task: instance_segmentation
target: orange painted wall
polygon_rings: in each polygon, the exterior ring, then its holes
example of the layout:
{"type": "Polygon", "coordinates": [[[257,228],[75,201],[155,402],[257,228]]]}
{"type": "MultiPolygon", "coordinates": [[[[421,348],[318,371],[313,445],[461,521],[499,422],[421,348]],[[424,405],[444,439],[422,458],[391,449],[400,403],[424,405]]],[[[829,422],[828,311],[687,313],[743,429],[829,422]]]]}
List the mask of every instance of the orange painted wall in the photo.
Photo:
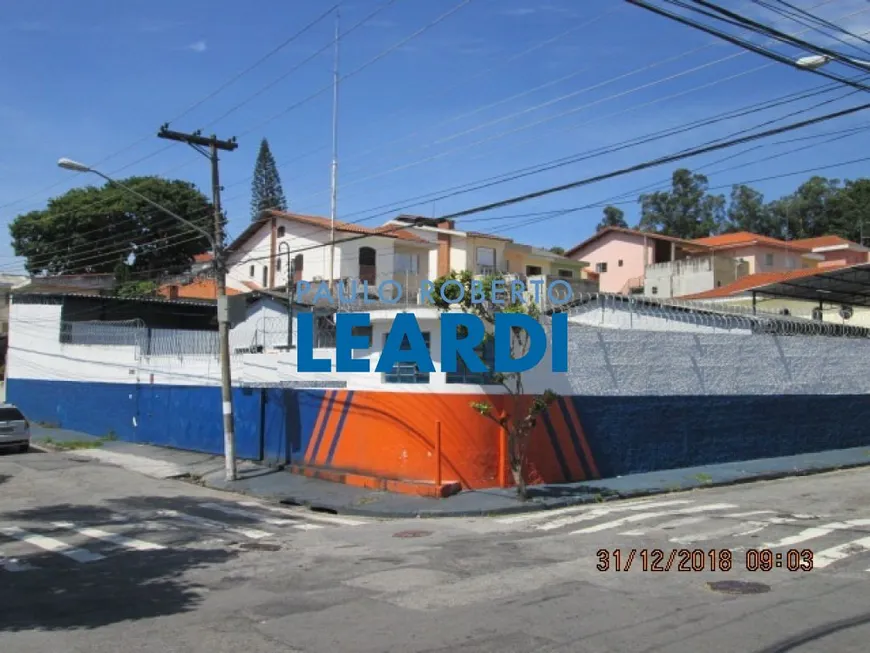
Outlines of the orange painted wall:
{"type": "MultiPolygon", "coordinates": [[[[303,438],[308,442],[301,464],[345,470],[392,479],[426,481],[434,480],[436,422],[441,421],[442,481],[459,481],[465,489],[496,487],[499,483],[498,469],[500,429],[494,422],[480,415],[470,406],[471,402],[488,400],[497,411],[505,408],[508,397],[487,395],[329,391],[324,394],[312,431],[303,438]]],[[[597,477],[585,439],[578,436],[579,420],[569,400],[559,400],[539,421],[532,435],[529,450],[527,478],[529,482],[560,482],[597,477]]],[[[523,400],[517,409],[524,410],[530,400],[523,400]]],[[[510,483],[511,477],[508,471],[504,476],[510,483]]]]}

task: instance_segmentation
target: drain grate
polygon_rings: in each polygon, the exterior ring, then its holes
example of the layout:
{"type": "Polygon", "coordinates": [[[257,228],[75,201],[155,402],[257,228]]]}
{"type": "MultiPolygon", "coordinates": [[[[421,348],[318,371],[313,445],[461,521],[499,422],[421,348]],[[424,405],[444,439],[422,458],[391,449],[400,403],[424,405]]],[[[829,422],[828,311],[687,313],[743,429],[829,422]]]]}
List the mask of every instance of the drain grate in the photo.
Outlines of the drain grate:
{"type": "Polygon", "coordinates": [[[394,538],[411,538],[424,537],[432,534],[432,531],[422,530],[407,530],[398,532],[393,535],[394,538]]]}
{"type": "Polygon", "coordinates": [[[762,583],[733,580],[709,582],[706,584],[711,590],[723,593],[741,595],[766,593],[770,591],[770,586],[762,583]]]}

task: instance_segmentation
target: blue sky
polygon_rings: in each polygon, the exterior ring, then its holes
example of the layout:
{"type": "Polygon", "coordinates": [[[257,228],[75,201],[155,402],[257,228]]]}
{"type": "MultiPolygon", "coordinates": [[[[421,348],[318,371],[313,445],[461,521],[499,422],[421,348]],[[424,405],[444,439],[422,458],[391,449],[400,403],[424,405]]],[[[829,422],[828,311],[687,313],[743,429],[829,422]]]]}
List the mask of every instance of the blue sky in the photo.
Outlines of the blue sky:
{"type": "MultiPolygon", "coordinates": [[[[340,97],[338,218],[379,224],[401,211],[440,215],[669,154],[846,93],[848,89],[506,183],[432,202],[439,191],[593,149],[826,83],[825,79],[777,64],[630,5],[612,0],[471,0],[430,28],[423,28],[462,3],[458,0],[397,0],[342,40],[340,97]],[[363,70],[356,70],[390,48],[395,48],[363,70]]],[[[185,146],[156,139],[157,128],[194,105],[328,9],[332,0],[285,2],[210,0],[128,2],[38,0],[7,4],[0,18],[0,58],[6,91],[0,99],[0,131],[4,145],[0,163],[0,219],[4,224],[74,186],[99,181],[57,169],[55,160],[65,155],[119,176],[155,174],[190,180],[207,192],[210,174],[206,160],[185,146]]],[[[250,178],[261,137],[269,139],[292,211],[329,215],[333,19],[329,17],[213,97],[171,124],[173,129],[239,137],[239,149],[222,155],[221,174],[232,236],[249,222],[250,178]]],[[[870,123],[870,114],[858,114],[773,140],[735,157],[744,147],[687,161],[684,165],[709,174],[711,187],[865,157],[868,143],[866,130],[826,144],[824,134],[870,123]],[[816,134],[821,138],[776,146],[777,141],[816,134]],[[805,150],[753,163],[799,146],[805,150]]],[[[555,195],[460,222],[467,229],[499,232],[532,245],[569,247],[592,233],[600,217],[600,207],[530,224],[522,215],[591,204],[645,187],[666,187],[673,164],[555,195]]],[[[798,4],[859,33],[870,31],[870,4],[862,0],[801,0],[798,4]]],[[[854,56],[870,59],[870,45],[848,47],[742,1],[722,3],[854,56]]],[[[347,30],[384,3],[373,0],[342,2],[341,31],[347,30]]],[[[788,193],[809,174],[753,184],[769,198],[788,193]]],[[[819,172],[838,179],[862,176],[866,162],[819,172]]],[[[19,267],[6,236],[0,243],[0,271],[19,267]]],[[[860,93],[792,120],[860,103],[860,93]]],[[[638,203],[620,204],[632,225],[638,218],[638,203]]]]}

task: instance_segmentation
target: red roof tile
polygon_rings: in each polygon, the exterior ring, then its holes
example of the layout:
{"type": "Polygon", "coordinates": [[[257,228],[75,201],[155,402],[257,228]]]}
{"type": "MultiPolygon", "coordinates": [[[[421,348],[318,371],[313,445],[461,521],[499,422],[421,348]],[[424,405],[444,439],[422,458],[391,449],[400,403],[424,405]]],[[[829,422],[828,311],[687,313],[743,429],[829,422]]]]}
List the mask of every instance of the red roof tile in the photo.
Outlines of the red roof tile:
{"type": "Polygon", "coordinates": [[[745,292],[765,286],[789,280],[816,275],[849,266],[846,263],[822,268],[811,268],[801,269],[784,272],[764,272],[747,275],[727,285],[707,291],[691,295],[681,296],[680,299],[708,299],[723,298],[741,294],[745,292]]]}
{"type": "Polygon", "coordinates": [[[741,232],[727,233],[693,240],[693,242],[717,249],[733,248],[756,245],[762,245],[781,248],[793,249],[803,251],[811,251],[810,247],[800,244],[796,241],[787,242],[779,239],[743,231],[741,232]]]}
{"type": "MultiPolygon", "coordinates": [[[[217,295],[216,281],[211,278],[198,278],[187,284],[177,286],[178,290],[177,299],[216,299],[217,295]]],[[[160,287],[157,292],[161,296],[169,298],[171,294],[172,283],[160,287]]],[[[239,291],[228,287],[226,290],[228,296],[239,295],[239,291]]]]}

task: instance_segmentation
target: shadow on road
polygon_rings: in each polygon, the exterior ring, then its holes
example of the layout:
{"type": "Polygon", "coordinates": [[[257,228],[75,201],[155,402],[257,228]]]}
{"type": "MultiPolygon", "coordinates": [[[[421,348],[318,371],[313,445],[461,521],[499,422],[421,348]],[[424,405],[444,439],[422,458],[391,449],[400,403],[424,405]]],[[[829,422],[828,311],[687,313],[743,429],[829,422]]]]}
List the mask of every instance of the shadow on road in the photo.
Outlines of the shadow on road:
{"type": "MultiPolygon", "coordinates": [[[[15,559],[15,564],[31,567],[23,571],[0,570],[0,631],[90,629],[121,622],[171,615],[196,609],[206,589],[190,576],[195,570],[228,562],[238,556],[238,552],[225,546],[202,548],[203,530],[182,527],[162,530],[157,534],[135,513],[144,509],[172,508],[178,510],[196,509],[196,500],[144,496],[112,501],[108,508],[63,504],[0,514],[3,524],[18,524],[21,528],[105,555],[103,559],[86,562],[72,560],[57,553],[33,548],[34,553],[15,559]],[[126,536],[164,545],[162,550],[131,550],[102,541],[70,536],[70,531],[52,522],[73,522],[80,526],[124,524],[124,529],[101,527],[126,536]]],[[[12,540],[0,534],[0,542],[12,540]]]]}

